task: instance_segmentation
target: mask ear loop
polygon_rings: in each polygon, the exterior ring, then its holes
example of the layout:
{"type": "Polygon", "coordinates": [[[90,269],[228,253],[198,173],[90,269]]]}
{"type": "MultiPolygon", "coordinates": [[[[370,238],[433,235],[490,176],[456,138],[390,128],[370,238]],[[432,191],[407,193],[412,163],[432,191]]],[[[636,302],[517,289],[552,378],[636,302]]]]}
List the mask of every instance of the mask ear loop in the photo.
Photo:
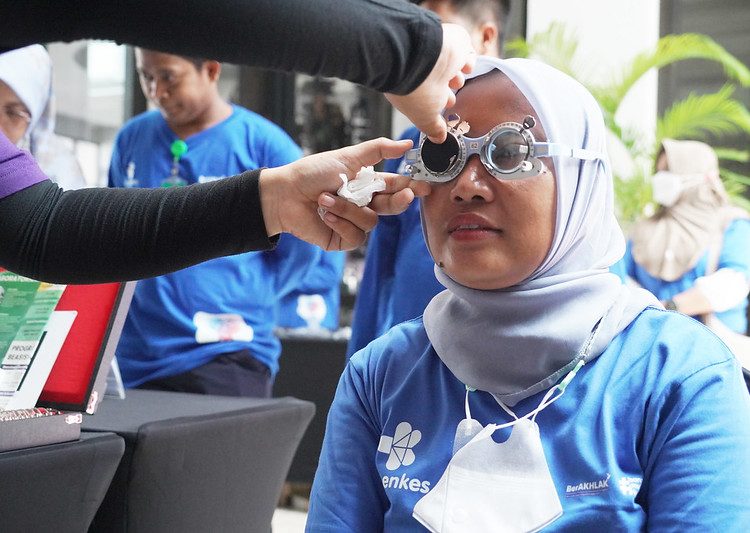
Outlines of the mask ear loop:
{"type": "Polygon", "coordinates": [[[467,385],[465,385],[466,390],[465,397],[465,413],[467,421],[472,419],[469,404],[469,393],[472,392],[476,391],[476,389],[467,385]]]}
{"type": "Polygon", "coordinates": [[[568,385],[572,380],[580,369],[584,366],[585,362],[583,358],[581,358],[573,369],[565,377],[558,385],[552,388],[547,392],[537,408],[533,411],[533,415],[530,421],[535,422],[536,417],[540,411],[558,400],[564,393],[568,385]],[[557,390],[559,393],[553,397],[553,395],[557,390]]]}
{"type": "Polygon", "coordinates": [[[535,423],[536,416],[544,409],[559,399],[564,393],[567,386],[576,374],[585,363],[583,356],[575,366],[566,376],[561,383],[549,389],[537,407],[533,410],[520,418],[502,402],[498,401],[501,408],[514,418],[514,420],[503,424],[493,425],[494,431],[515,425],[519,420],[530,419],[535,423]]]}
{"type": "Polygon", "coordinates": [[[559,384],[549,389],[539,404],[534,410],[519,418],[502,402],[498,400],[497,401],[501,408],[514,417],[513,421],[506,423],[497,425],[493,425],[494,431],[514,425],[520,420],[531,418],[531,422],[535,422],[536,416],[544,409],[559,399],[564,393],[568,385],[574,378],[577,373],[585,364],[585,359],[589,353],[598,332],[603,319],[609,313],[609,309],[605,314],[595,325],[586,343],[579,353],[578,360],[574,367],[562,380],[559,384]]]}
{"type": "Polygon", "coordinates": [[[558,400],[564,393],[567,387],[577,373],[585,364],[585,359],[590,352],[591,348],[596,337],[603,319],[609,314],[609,309],[603,317],[599,319],[595,325],[592,332],[580,353],[580,358],[574,367],[563,379],[559,384],[549,390],[545,395],[537,408],[529,414],[533,414],[531,421],[535,422],[536,417],[541,410],[558,400]],[[556,391],[560,391],[557,395],[553,396],[556,391]]]}
{"type": "Polygon", "coordinates": [[[502,402],[498,402],[501,408],[518,422],[519,419],[512,410],[508,407],[502,402]]]}

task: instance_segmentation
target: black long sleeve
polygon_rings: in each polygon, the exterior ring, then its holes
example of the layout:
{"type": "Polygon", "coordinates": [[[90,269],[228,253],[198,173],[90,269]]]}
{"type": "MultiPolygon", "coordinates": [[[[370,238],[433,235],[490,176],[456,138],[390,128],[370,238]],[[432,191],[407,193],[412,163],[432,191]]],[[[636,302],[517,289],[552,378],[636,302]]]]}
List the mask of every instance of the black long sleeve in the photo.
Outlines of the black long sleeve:
{"type": "Polygon", "coordinates": [[[50,41],[70,41],[87,38],[111,39],[118,42],[190,56],[202,57],[268,68],[344,79],[384,92],[406,94],[418,86],[427,76],[436,62],[442,43],[442,33],[438,17],[404,0],[23,0],[3,0],[0,6],[0,50],[50,41]]]}
{"type": "Polygon", "coordinates": [[[268,239],[262,215],[258,185],[259,169],[216,182],[166,189],[88,189],[64,191],[50,181],[43,181],[0,200],[0,266],[34,279],[63,283],[89,283],[146,278],[177,270],[216,257],[273,247],[275,239],[268,239]]]}

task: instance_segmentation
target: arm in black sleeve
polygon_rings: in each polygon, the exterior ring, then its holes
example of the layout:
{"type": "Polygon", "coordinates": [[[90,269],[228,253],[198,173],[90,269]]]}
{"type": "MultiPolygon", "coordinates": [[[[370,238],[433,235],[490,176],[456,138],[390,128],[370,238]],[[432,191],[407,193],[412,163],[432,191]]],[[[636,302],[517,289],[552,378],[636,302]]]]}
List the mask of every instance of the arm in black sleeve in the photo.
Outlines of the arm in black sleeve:
{"type": "Polygon", "coordinates": [[[276,239],[268,239],[262,215],[258,185],[259,169],[211,183],[164,189],[85,189],[65,192],[52,182],[43,181],[0,200],[0,265],[12,271],[34,279],[62,283],[94,283],[156,276],[220,256],[274,247],[276,239]]]}
{"type": "Polygon", "coordinates": [[[45,0],[3,1],[0,10],[0,47],[11,48],[39,42],[66,41],[88,38],[109,39],[142,47],[184,55],[202,57],[268,68],[344,79],[384,92],[406,94],[416,88],[427,76],[437,60],[442,44],[442,32],[439,20],[434,14],[403,0],[134,0],[127,1],[85,0],[54,1],[45,0]]]}

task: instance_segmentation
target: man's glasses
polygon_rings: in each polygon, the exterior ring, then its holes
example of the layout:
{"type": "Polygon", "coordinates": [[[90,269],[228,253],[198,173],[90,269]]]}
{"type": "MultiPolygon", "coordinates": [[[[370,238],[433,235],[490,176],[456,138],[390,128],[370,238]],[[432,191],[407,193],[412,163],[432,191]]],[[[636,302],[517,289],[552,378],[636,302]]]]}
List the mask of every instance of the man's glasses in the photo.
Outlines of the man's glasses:
{"type": "Polygon", "coordinates": [[[463,136],[470,130],[469,124],[453,114],[448,121],[449,130],[446,140],[440,144],[433,143],[422,134],[419,147],[408,151],[405,157],[408,172],[413,179],[441,183],[454,179],[463,169],[470,156],[477,154],[487,171],[496,178],[502,180],[513,180],[536,176],[543,172],[545,167],[539,157],[564,156],[587,160],[601,159],[601,155],[589,150],[574,148],[558,143],[536,142],[531,131],[535,124],[535,119],[531,116],[526,116],[523,123],[507,122],[497,125],[481,138],[471,138],[463,136]]]}

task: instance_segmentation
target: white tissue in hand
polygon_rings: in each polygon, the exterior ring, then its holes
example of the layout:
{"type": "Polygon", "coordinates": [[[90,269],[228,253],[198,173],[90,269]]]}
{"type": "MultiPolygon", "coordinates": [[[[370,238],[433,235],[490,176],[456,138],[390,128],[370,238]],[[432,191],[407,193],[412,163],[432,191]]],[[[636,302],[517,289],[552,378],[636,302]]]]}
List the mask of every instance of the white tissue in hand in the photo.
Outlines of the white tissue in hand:
{"type": "Polygon", "coordinates": [[[382,191],[386,189],[386,184],[384,179],[380,177],[374,170],[372,166],[361,167],[354,180],[349,181],[345,173],[340,174],[343,184],[337,192],[337,194],[360,207],[368,205],[371,201],[374,193],[382,191]]]}

